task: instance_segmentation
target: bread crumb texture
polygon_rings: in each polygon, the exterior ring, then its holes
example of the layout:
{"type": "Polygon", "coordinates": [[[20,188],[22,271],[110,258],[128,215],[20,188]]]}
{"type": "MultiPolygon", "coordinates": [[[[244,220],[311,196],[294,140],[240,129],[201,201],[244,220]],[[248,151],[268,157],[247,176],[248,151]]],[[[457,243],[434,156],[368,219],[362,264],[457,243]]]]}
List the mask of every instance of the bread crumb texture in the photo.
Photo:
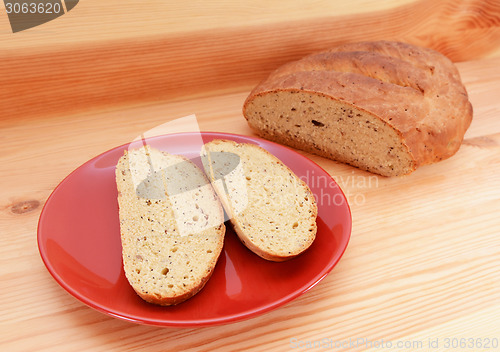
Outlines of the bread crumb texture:
{"type": "Polygon", "coordinates": [[[204,145],[204,153],[209,156],[205,158],[204,166],[212,181],[228,214],[236,232],[244,244],[251,250],[265,259],[276,261],[283,261],[294,257],[306,250],[314,241],[317,229],[316,223],[317,209],[314,197],[308,186],[278,159],[263,149],[255,145],[224,140],[215,140],[204,145]],[[221,153],[239,156],[239,165],[231,172],[227,174],[221,174],[220,170],[225,168],[223,158],[212,157],[221,153]]]}
{"type": "Polygon", "coordinates": [[[323,52],[310,55],[298,61],[287,64],[279,68],[253,90],[244,104],[243,113],[250,126],[265,138],[361,168],[368,171],[386,176],[408,175],[419,166],[439,161],[451,156],[459,149],[464,135],[472,120],[472,107],[457,70],[451,61],[436,51],[398,42],[379,41],[348,44],[323,52]]]}
{"type": "Polygon", "coordinates": [[[117,164],[116,170],[123,262],[126,277],[136,292],[148,302],[163,305],[177,304],[196,294],[204,285],[212,273],[222,248],[225,230],[223,223],[223,211],[214,191],[204,173],[194,164],[181,156],[173,155],[146,146],[139,149],[126,151],[117,164]]]}

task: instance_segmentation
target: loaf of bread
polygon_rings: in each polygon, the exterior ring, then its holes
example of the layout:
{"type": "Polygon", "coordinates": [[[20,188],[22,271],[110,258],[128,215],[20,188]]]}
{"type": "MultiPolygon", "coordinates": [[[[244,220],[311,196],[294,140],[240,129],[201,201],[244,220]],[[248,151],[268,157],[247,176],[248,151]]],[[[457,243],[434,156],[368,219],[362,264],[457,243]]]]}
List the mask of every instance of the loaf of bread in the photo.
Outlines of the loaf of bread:
{"type": "Polygon", "coordinates": [[[212,274],[223,245],[225,231],[223,210],[210,183],[201,169],[187,159],[145,146],[141,148],[126,151],[117,164],[116,175],[123,260],[125,274],[129,282],[138,295],[148,302],[163,305],[171,305],[179,303],[195,295],[204,285],[212,274]]]}
{"type": "Polygon", "coordinates": [[[249,124],[261,136],[268,139],[345,163],[385,176],[406,175],[422,165],[433,163],[450,157],[458,150],[472,118],[472,107],[457,70],[451,61],[437,51],[399,42],[378,41],[348,44],[308,56],[298,61],[287,64],[279,68],[253,90],[244,104],[243,113],[249,124]]]}
{"type": "Polygon", "coordinates": [[[256,145],[223,140],[214,140],[204,146],[204,163],[205,171],[209,176],[239,238],[250,250],[265,259],[273,261],[282,261],[293,258],[306,250],[314,241],[317,229],[316,221],[317,209],[314,197],[306,183],[301,180],[286,166],[281,161],[265,150],[256,145]]]}

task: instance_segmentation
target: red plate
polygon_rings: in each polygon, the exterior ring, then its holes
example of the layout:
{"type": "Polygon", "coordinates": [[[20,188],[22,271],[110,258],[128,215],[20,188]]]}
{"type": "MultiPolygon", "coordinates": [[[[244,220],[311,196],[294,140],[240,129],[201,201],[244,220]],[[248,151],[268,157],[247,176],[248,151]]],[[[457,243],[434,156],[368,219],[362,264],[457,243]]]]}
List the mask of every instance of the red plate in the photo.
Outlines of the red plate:
{"type": "MultiPolygon", "coordinates": [[[[122,265],[117,196],[114,172],[116,163],[128,145],[118,147],[104,153],[83,164],[62,181],[47,200],[40,217],[38,228],[38,245],[41,256],[49,272],[64,289],[87,305],[111,316],[137,323],[166,326],[206,326],[243,320],[271,310],[305,293],[327,275],[339,260],[347,246],[351,230],[351,216],[346,198],[329,174],[309,159],[283,146],[258,138],[222,133],[202,133],[203,142],[208,142],[215,138],[220,138],[260,145],[280,159],[308,184],[318,201],[317,238],[306,252],[292,260],[280,263],[269,262],[252,253],[242,245],[229,224],[227,228],[224,247],[212,276],[206,285],[197,295],[185,302],[173,307],[161,307],[144,302],[133,290],[125,277],[122,265]]],[[[193,158],[200,154],[200,134],[184,133],[156,137],[148,140],[148,144],[163,150],[193,158]]]]}

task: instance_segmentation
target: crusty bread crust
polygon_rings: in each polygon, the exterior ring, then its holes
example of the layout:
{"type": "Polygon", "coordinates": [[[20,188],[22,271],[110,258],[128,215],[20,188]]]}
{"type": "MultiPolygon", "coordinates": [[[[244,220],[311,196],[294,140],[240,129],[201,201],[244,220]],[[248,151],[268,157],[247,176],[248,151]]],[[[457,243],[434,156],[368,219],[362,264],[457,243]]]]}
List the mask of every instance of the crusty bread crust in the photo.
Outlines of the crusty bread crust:
{"type": "MultiPolygon", "coordinates": [[[[263,107],[253,103],[260,97],[278,92],[288,92],[292,94],[300,92],[326,97],[369,114],[391,128],[400,138],[413,162],[413,167],[407,167],[405,172],[409,173],[419,166],[436,162],[452,156],[459,149],[464,135],[472,120],[472,108],[466,90],[461,81],[458,71],[451,61],[441,54],[433,50],[399,42],[378,41],[348,44],[334,48],[328,51],[310,55],[298,61],[287,64],[279,68],[253,90],[245,102],[243,112],[250,125],[262,136],[294,147],[325,156],[332,157],[328,150],[322,151],[283,133],[277,134],[256,122],[255,117],[263,107]]],[[[283,121],[283,129],[288,128],[283,121]]]]}
{"type": "MultiPolygon", "coordinates": [[[[297,236],[297,240],[302,242],[301,247],[289,248],[284,252],[268,247],[269,243],[266,237],[260,241],[253,237],[255,228],[251,228],[244,225],[244,216],[248,215],[238,214],[228,196],[225,189],[219,184],[215,183],[214,171],[209,164],[204,164],[205,170],[211,179],[215,189],[229,217],[234,230],[244,245],[254,253],[267,260],[278,262],[289,260],[303,253],[313,242],[315,238],[317,230],[316,219],[318,214],[318,210],[314,196],[306,183],[295,175],[292,170],[285,165],[277,158],[266,150],[254,144],[243,143],[239,143],[229,140],[219,140],[212,141],[204,145],[204,151],[222,150],[240,155],[243,163],[245,159],[239,151],[243,147],[246,151],[251,150],[259,156],[257,160],[261,160],[267,159],[271,160],[275,168],[279,168],[286,171],[285,173],[296,182],[297,186],[304,192],[305,196],[308,200],[303,209],[302,213],[307,214],[304,222],[307,223],[307,229],[297,236]]],[[[277,218],[280,214],[268,214],[277,218]]],[[[210,156],[207,158],[210,164],[210,156]]],[[[293,222],[296,219],[288,219],[293,222]]],[[[264,193],[261,197],[265,198],[264,193]]],[[[292,230],[289,235],[292,236],[292,230]]],[[[272,173],[271,169],[268,173],[272,173]]]]}

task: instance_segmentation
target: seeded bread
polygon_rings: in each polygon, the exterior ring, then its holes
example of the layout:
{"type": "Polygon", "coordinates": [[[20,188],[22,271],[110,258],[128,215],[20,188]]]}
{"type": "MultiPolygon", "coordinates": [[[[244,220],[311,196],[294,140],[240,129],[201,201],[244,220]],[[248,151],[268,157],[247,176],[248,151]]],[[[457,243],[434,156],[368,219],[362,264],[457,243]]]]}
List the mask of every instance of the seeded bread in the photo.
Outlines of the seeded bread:
{"type": "Polygon", "coordinates": [[[117,164],[116,170],[123,262],[125,274],[130,284],[140,297],[149,302],[161,305],[171,305],[179,303],[195,295],[204,285],[212,274],[223,245],[225,229],[223,222],[223,211],[214,191],[204,173],[195,165],[183,157],[166,153],[146,146],[139,149],[126,151],[117,164]]]}
{"type": "Polygon", "coordinates": [[[249,124],[262,137],[386,176],[392,176],[409,174],[419,166],[436,162],[452,156],[459,148],[472,118],[472,107],[457,70],[450,60],[436,51],[398,42],[379,41],[349,44],[337,47],[325,52],[314,54],[280,67],[252,91],[244,104],[243,113],[249,124]]]}
{"type": "Polygon", "coordinates": [[[317,229],[316,221],[317,213],[317,207],[314,197],[306,183],[300,179],[286,166],[278,159],[265,150],[255,145],[224,140],[215,140],[204,145],[204,166],[239,238],[253,252],[265,259],[273,261],[282,261],[293,258],[306,250],[314,241],[317,229]],[[227,169],[228,164],[227,160],[231,160],[233,155],[238,155],[239,161],[236,167],[227,169]],[[215,157],[216,153],[224,153],[228,155],[226,159],[220,157],[215,157]]]}

